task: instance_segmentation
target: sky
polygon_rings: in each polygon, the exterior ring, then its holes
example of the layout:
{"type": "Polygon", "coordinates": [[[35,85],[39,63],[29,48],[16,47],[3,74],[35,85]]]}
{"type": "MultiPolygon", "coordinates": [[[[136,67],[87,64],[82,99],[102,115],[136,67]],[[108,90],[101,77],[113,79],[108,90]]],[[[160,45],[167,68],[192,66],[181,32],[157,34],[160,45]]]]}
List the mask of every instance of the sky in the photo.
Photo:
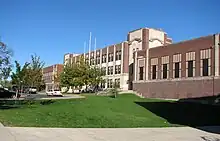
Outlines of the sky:
{"type": "Polygon", "coordinates": [[[7,44],[14,52],[13,61],[17,60],[22,64],[30,60],[30,55],[35,54],[39,55],[46,65],[46,66],[58,63],[63,63],[64,54],[69,53],[83,53],[84,47],[83,48],[85,40],[88,46],[89,36],[89,32],[92,32],[93,45],[94,43],[94,38],[97,37],[97,48],[102,48],[106,46],[121,42],[126,40],[129,31],[144,27],[155,28],[160,28],[164,31],[176,42],[193,38],[203,36],[220,32],[220,0],[0,0],[0,40],[7,44]]]}

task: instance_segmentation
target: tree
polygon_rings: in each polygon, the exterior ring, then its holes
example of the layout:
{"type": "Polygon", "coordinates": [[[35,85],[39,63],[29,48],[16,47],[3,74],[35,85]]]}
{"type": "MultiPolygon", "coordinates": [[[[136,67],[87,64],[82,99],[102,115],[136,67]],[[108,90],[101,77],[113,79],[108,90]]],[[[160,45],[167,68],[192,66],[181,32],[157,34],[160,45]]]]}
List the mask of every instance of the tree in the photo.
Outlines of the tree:
{"type": "Polygon", "coordinates": [[[42,76],[43,78],[42,70],[45,64],[42,60],[41,62],[40,56],[38,56],[35,54],[36,55],[31,55],[31,61],[27,71],[27,76],[28,76],[27,78],[28,82],[28,86],[35,87],[37,87],[39,89],[42,84],[43,86],[43,81],[42,76]]]}
{"type": "Polygon", "coordinates": [[[12,79],[12,84],[14,84],[19,88],[17,89],[21,89],[23,85],[27,83],[27,78],[26,80],[27,75],[27,71],[29,66],[29,63],[26,62],[22,68],[21,66],[16,60],[15,63],[16,71],[12,73],[11,77],[12,79]]]}
{"type": "Polygon", "coordinates": [[[6,83],[6,82],[8,78],[10,75],[11,69],[12,71],[11,67],[12,69],[11,58],[13,53],[12,52],[3,42],[0,42],[0,78],[1,84],[4,88],[6,83]]]}
{"type": "Polygon", "coordinates": [[[86,86],[86,90],[88,86],[91,86],[97,88],[100,83],[103,82],[102,74],[103,74],[100,68],[94,67],[89,66],[84,60],[83,56],[82,58],[81,57],[78,63],[70,64],[65,65],[64,68],[63,72],[61,73],[60,78],[61,86],[69,87],[72,86],[77,88],[79,87],[86,86]]]}

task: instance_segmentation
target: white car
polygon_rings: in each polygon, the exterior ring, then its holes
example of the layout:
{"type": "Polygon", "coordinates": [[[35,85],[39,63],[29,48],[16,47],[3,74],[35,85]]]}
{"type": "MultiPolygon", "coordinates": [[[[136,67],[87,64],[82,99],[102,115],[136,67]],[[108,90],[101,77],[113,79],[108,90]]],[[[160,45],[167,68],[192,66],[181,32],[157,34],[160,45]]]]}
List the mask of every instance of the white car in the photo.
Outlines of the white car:
{"type": "Polygon", "coordinates": [[[32,93],[36,94],[37,92],[37,88],[36,87],[32,87],[30,88],[29,89],[29,93],[31,94],[32,93]]]}
{"type": "Polygon", "coordinates": [[[49,90],[47,91],[46,92],[47,96],[53,96],[53,90],[49,90]]]}
{"type": "Polygon", "coordinates": [[[53,96],[63,96],[60,90],[53,90],[53,96]]]}

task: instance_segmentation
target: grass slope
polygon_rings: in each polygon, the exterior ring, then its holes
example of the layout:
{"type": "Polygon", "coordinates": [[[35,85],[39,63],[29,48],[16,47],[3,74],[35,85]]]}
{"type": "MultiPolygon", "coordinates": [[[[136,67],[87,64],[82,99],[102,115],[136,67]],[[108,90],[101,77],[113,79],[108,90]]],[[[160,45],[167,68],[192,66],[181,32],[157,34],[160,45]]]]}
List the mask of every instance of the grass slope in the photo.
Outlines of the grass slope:
{"type": "Polygon", "coordinates": [[[104,128],[111,127],[160,127],[175,126],[170,124],[164,119],[154,114],[145,108],[135,103],[136,102],[155,102],[159,100],[141,99],[134,95],[121,95],[117,98],[113,98],[100,96],[87,96],[86,99],[59,100],[57,100],[53,103],[48,105],[41,105],[39,101],[31,105],[27,104],[19,105],[19,107],[14,107],[1,104],[0,113],[0,122],[7,126],[16,126],[39,127],[93,127],[106,127],[104,128]]]}

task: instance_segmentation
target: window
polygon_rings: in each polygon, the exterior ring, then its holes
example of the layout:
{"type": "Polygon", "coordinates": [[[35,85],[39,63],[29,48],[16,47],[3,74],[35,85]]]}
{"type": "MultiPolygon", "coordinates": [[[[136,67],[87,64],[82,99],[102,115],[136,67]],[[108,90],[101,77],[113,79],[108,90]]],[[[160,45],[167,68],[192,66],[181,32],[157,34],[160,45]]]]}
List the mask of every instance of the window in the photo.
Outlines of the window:
{"type": "Polygon", "coordinates": [[[151,79],[157,79],[158,78],[157,74],[158,75],[157,73],[158,69],[158,58],[152,58],[150,62],[151,64],[151,69],[150,67],[151,75],[151,79]]]}
{"type": "Polygon", "coordinates": [[[203,59],[203,76],[208,76],[209,74],[209,68],[208,63],[208,59],[203,59]]]}
{"type": "Polygon", "coordinates": [[[190,52],[186,53],[186,77],[191,77],[195,76],[195,52],[190,52]]]}
{"type": "Polygon", "coordinates": [[[105,88],[105,83],[107,82],[104,81],[102,82],[101,83],[101,87],[100,85],[101,88],[105,88]]]}
{"type": "Polygon", "coordinates": [[[188,61],[188,69],[187,67],[188,71],[188,77],[193,77],[193,61],[188,61]]]}
{"type": "Polygon", "coordinates": [[[113,53],[109,53],[108,56],[108,62],[112,62],[113,60],[113,53]]]}
{"type": "Polygon", "coordinates": [[[109,66],[108,69],[108,75],[112,75],[113,73],[113,66],[109,66]]]}
{"type": "Polygon", "coordinates": [[[113,83],[112,79],[108,79],[107,86],[107,88],[112,88],[113,87],[113,83]]]}
{"type": "Polygon", "coordinates": [[[161,78],[164,79],[168,79],[169,75],[169,56],[163,56],[161,59],[161,64],[162,62],[161,69],[161,78]]]}
{"type": "Polygon", "coordinates": [[[152,68],[152,79],[156,79],[156,65],[153,65],[152,68]]]}
{"type": "Polygon", "coordinates": [[[201,50],[200,53],[200,65],[201,67],[200,72],[201,76],[210,76],[211,74],[211,49],[207,49],[205,50],[201,50]]]}
{"type": "Polygon", "coordinates": [[[102,69],[102,75],[106,75],[106,67],[102,67],[101,71],[102,69]]]}
{"type": "Polygon", "coordinates": [[[120,88],[120,78],[116,79],[115,80],[115,84],[117,88],[120,88]]]}
{"type": "Polygon", "coordinates": [[[175,74],[174,78],[179,78],[180,77],[179,72],[180,68],[180,64],[181,63],[177,62],[176,61],[174,70],[175,74]]]}
{"type": "Polygon", "coordinates": [[[115,74],[120,74],[121,72],[121,65],[116,65],[115,68],[115,74]]]}
{"type": "Polygon", "coordinates": [[[167,79],[168,78],[167,73],[168,75],[168,66],[167,68],[168,64],[163,64],[163,79],[167,79]]]}
{"type": "Polygon", "coordinates": [[[102,63],[106,63],[106,54],[104,55],[102,55],[102,63]]]}
{"type": "Polygon", "coordinates": [[[144,71],[144,67],[139,67],[139,80],[143,80],[144,71]]]}
{"type": "Polygon", "coordinates": [[[180,78],[181,76],[181,62],[182,58],[180,57],[183,55],[179,54],[175,54],[174,56],[173,54],[173,78],[180,78]]]}
{"type": "Polygon", "coordinates": [[[92,58],[90,60],[90,65],[95,65],[95,60],[96,59],[92,58]]]}
{"type": "Polygon", "coordinates": [[[121,49],[120,51],[116,51],[115,61],[116,60],[121,60],[121,49]]]}
{"type": "Polygon", "coordinates": [[[100,57],[99,55],[96,59],[96,64],[100,64],[100,57]]]}

